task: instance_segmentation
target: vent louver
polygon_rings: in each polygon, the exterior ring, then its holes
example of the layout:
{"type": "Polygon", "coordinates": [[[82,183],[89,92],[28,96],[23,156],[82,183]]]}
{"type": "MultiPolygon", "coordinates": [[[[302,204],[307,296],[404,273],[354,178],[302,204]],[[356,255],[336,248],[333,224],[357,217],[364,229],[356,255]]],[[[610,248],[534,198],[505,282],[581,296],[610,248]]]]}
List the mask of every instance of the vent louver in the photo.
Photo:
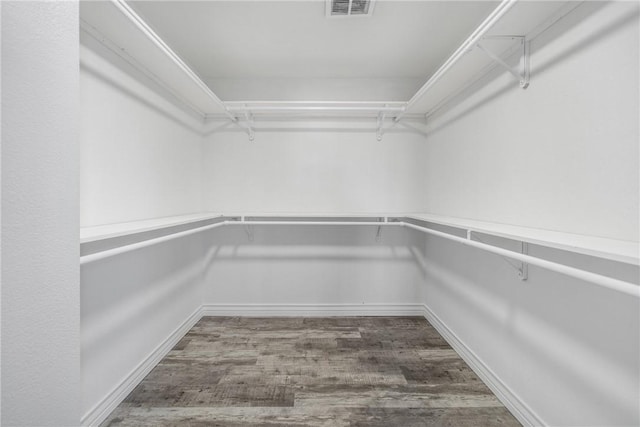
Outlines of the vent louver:
{"type": "Polygon", "coordinates": [[[357,16],[371,16],[373,9],[373,0],[327,0],[327,16],[334,17],[357,16]]]}

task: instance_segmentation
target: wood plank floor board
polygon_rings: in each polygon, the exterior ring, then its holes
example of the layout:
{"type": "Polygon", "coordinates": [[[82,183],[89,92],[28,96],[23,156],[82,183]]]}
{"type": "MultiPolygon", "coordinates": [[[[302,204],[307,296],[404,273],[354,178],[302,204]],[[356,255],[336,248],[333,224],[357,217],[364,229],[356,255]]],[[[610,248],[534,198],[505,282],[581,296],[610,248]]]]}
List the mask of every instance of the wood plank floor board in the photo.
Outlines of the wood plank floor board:
{"type": "Polygon", "coordinates": [[[243,318],[239,317],[203,317],[133,391],[102,425],[107,426],[188,426],[262,427],[269,426],[349,427],[428,426],[520,426],[517,421],[426,320],[420,317],[243,318]]]}
{"type": "Polygon", "coordinates": [[[290,330],[278,329],[241,328],[230,331],[228,327],[225,331],[216,331],[209,336],[216,339],[229,340],[238,339],[245,340],[250,336],[249,342],[278,339],[284,340],[313,339],[329,339],[344,338],[361,339],[360,331],[356,328],[344,328],[327,330],[313,329],[307,329],[303,328],[290,330]]]}
{"type": "MultiPolygon", "coordinates": [[[[353,360],[339,365],[323,364],[319,363],[315,364],[300,363],[290,364],[259,365],[251,366],[233,367],[227,372],[227,376],[242,375],[261,375],[266,376],[277,375],[306,376],[318,378],[318,382],[322,382],[320,378],[329,375],[340,375],[351,374],[355,375],[364,374],[375,374],[402,375],[401,369],[394,366],[357,363],[353,360]]],[[[406,384],[406,381],[401,382],[406,384]]]]}
{"type": "Polygon", "coordinates": [[[400,408],[371,408],[352,421],[348,426],[353,427],[378,427],[401,426],[440,427],[473,427],[488,426],[495,427],[499,426],[508,427],[520,425],[505,408],[480,408],[474,407],[472,408],[400,408]],[[391,419],[393,424],[388,423],[391,419]]]}
{"type": "Polygon", "coordinates": [[[264,386],[252,384],[250,385],[222,384],[202,387],[184,386],[165,386],[153,384],[142,384],[136,388],[130,397],[124,402],[124,406],[145,408],[158,407],[284,407],[290,407],[294,405],[294,390],[289,387],[276,385],[264,386]]]}
{"type": "Polygon", "coordinates": [[[502,407],[501,403],[492,394],[468,393],[451,390],[453,393],[405,389],[394,390],[378,389],[363,390],[355,389],[350,390],[346,387],[341,387],[333,392],[319,392],[310,390],[296,391],[295,396],[294,407],[330,406],[356,408],[448,408],[471,407],[502,407]]]}
{"type": "Polygon", "coordinates": [[[167,363],[161,362],[145,377],[144,384],[152,384],[175,385],[189,384],[195,386],[204,386],[216,384],[220,381],[220,379],[228,373],[230,366],[222,365],[212,365],[204,363],[167,363]]]}
{"type": "Polygon", "coordinates": [[[511,416],[505,408],[378,408],[358,409],[329,407],[305,408],[239,408],[220,407],[212,408],[130,408],[122,412],[120,416],[113,418],[114,425],[133,427],[153,427],[157,426],[170,427],[268,427],[282,426],[293,427],[406,427],[468,427],[497,426],[510,427],[519,424],[514,424],[511,416]]]}

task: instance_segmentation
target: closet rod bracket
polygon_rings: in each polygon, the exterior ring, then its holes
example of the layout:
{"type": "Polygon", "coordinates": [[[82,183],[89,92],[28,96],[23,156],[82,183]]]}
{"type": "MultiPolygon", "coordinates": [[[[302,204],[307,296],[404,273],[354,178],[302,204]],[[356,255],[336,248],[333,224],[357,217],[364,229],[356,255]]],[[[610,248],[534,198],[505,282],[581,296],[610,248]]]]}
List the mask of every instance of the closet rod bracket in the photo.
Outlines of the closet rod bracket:
{"type": "Polygon", "coordinates": [[[489,49],[480,42],[476,45],[479,49],[489,56],[492,60],[512,74],[518,81],[521,88],[526,89],[530,83],[530,41],[526,40],[525,36],[491,36],[483,38],[483,41],[495,39],[515,39],[519,40],[520,46],[519,50],[521,52],[519,65],[515,68],[508,64],[495,53],[489,49]]]}
{"type": "MultiPolygon", "coordinates": [[[[383,129],[386,113],[385,111],[381,111],[378,113],[377,124],[377,128],[376,133],[377,139],[378,141],[382,141],[383,135],[383,129]]],[[[385,109],[389,106],[385,104],[385,109]]]]}
{"type": "MultiPolygon", "coordinates": [[[[518,274],[519,278],[523,281],[526,281],[528,278],[528,263],[524,262],[521,262],[520,268],[518,270],[518,274]]],[[[528,255],[528,243],[526,242],[521,241],[520,244],[520,253],[524,255],[528,255]]]]}
{"type": "Polygon", "coordinates": [[[255,137],[255,133],[253,128],[254,124],[253,114],[251,112],[248,108],[246,104],[245,103],[245,107],[248,109],[244,111],[245,117],[245,119],[247,123],[247,132],[249,137],[249,141],[253,142],[255,137]]]}
{"type": "MultiPolygon", "coordinates": [[[[525,281],[528,279],[528,263],[523,261],[519,262],[515,262],[508,258],[503,256],[502,259],[508,264],[515,269],[520,280],[525,281]]],[[[481,243],[487,244],[478,235],[474,235],[474,230],[466,229],[466,239],[471,241],[475,240],[481,243]]],[[[528,243],[520,240],[520,253],[524,255],[528,255],[528,243]]]]}
{"type": "Polygon", "coordinates": [[[249,242],[253,242],[254,240],[254,229],[253,225],[247,225],[245,224],[244,228],[248,238],[249,242]]]}

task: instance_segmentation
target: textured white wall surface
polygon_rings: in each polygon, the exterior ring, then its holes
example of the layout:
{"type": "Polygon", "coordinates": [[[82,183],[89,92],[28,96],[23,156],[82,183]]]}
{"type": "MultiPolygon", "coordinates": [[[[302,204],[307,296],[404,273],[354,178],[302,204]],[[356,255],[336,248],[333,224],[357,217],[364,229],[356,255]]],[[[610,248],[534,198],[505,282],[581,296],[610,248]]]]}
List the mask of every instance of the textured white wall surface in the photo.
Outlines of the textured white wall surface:
{"type": "Polygon", "coordinates": [[[520,90],[509,74],[500,70],[500,78],[495,79],[443,116],[433,119],[433,131],[426,141],[424,191],[426,198],[425,209],[431,213],[625,240],[638,240],[640,183],[639,174],[639,39],[637,2],[587,2],[531,43],[531,83],[528,89],[520,90]]]}
{"type": "MultiPolygon", "coordinates": [[[[203,152],[204,169],[204,210],[219,212],[312,212],[322,213],[345,212],[397,212],[418,211],[422,208],[421,195],[423,186],[419,179],[424,163],[424,137],[414,134],[386,134],[381,142],[376,141],[375,133],[325,132],[265,132],[256,134],[255,143],[249,142],[246,133],[216,133],[205,140],[203,152]]],[[[368,128],[375,129],[375,123],[371,123],[368,128]]]]}
{"type": "Polygon", "coordinates": [[[202,305],[202,281],[204,252],[201,245],[202,236],[194,235],[82,266],[81,276],[82,288],[81,297],[82,415],[86,415],[117,386],[143,361],[183,322],[202,305]]]}
{"type": "MultiPolygon", "coordinates": [[[[532,76],[530,88],[521,91],[506,77],[496,79],[434,123],[434,131],[427,141],[425,191],[428,211],[439,214],[628,240],[638,239],[639,158],[638,153],[638,42],[638,2],[596,3],[586,2],[556,26],[532,42],[532,76]]],[[[514,269],[500,258],[434,238],[426,240],[425,281],[426,305],[513,391],[545,425],[582,426],[638,425],[640,421],[640,341],[638,299],[529,266],[529,279],[521,283],[514,269]]],[[[530,253],[638,283],[638,268],[531,247],[530,253]]]]}
{"type": "Polygon", "coordinates": [[[421,286],[423,278],[415,254],[421,239],[404,229],[394,228],[383,228],[380,241],[376,241],[377,227],[335,226],[255,226],[251,242],[242,227],[229,227],[210,231],[204,243],[208,251],[203,294],[203,304],[412,304],[421,302],[421,286]]]}
{"type": "Polygon", "coordinates": [[[130,75],[124,61],[87,36],[83,36],[80,79],[81,135],[80,188],[81,226],[90,226],[193,213],[201,211],[202,182],[201,137],[202,125],[147,86],[130,75]]]}
{"type": "MultiPolygon", "coordinates": [[[[631,426],[640,423],[640,334],[638,298],[601,288],[591,284],[530,266],[528,281],[520,281],[514,268],[499,257],[437,238],[427,238],[424,265],[426,277],[424,302],[457,336],[537,417],[536,425],[567,426],[631,426]]],[[[635,268],[530,246],[530,254],[637,282],[639,270],[635,268]]]]}
{"type": "MultiPolygon", "coordinates": [[[[2,419],[2,376],[2,341],[1,337],[2,325],[2,243],[2,210],[0,206],[0,424],[2,419]]],[[[0,104],[0,200],[2,200],[2,143],[1,145],[2,137],[2,109],[0,104]]],[[[2,56],[0,52],[0,100],[2,95],[2,56]]],[[[2,15],[2,2],[0,2],[0,22],[2,15]]],[[[0,28],[0,50],[2,43],[2,32],[0,28]]]]}
{"type": "Polygon", "coordinates": [[[2,7],[2,263],[2,424],[9,426],[73,426],[80,422],[80,311],[78,215],[78,116],[78,4],[73,2],[3,2],[2,7]]]}

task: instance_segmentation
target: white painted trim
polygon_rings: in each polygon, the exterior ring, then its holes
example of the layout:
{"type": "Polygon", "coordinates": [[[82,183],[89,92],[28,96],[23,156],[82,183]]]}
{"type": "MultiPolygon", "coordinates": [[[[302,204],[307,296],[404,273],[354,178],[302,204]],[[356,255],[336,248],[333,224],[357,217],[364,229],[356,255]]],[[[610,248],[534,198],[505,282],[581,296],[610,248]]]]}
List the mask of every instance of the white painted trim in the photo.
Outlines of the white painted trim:
{"type": "Polygon", "coordinates": [[[143,360],[108,394],[81,418],[81,426],[97,426],[105,420],[127,396],[144,378],[168,353],[202,317],[202,307],[199,307],[143,360]]]}
{"type": "Polygon", "coordinates": [[[538,415],[523,401],[468,347],[464,343],[453,331],[449,329],[443,321],[425,304],[422,307],[424,316],[427,320],[440,334],[467,364],[480,378],[523,426],[527,427],[542,426],[546,425],[538,415]]]}
{"type": "Polygon", "coordinates": [[[213,220],[225,216],[219,213],[201,213],[194,214],[155,218],[129,222],[85,227],[80,227],[80,244],[88,243],[100,240],[126,236],[139,233],[162,230],[162,229],[185,225],[208,220],[213,220]]]}
{"type": "Polygon", "coordinates": [[[295,316],[314,317],[345,316],[424,316],[424,305],[405,303],[403,304],[203,304],[202,309],[203,316],[217,316],[270,317],[291,317],[295,316]]]}
{"type": "Polygon", "coordinates": [[[634,265],[640,265],[640,244],[636,241],[626,241],[587,235],[583,235],[514,225],[487,222],[468,219],[421,213],[405,215],[409,218],[459,229],[528,243],[596,257],[634,265]]]}

